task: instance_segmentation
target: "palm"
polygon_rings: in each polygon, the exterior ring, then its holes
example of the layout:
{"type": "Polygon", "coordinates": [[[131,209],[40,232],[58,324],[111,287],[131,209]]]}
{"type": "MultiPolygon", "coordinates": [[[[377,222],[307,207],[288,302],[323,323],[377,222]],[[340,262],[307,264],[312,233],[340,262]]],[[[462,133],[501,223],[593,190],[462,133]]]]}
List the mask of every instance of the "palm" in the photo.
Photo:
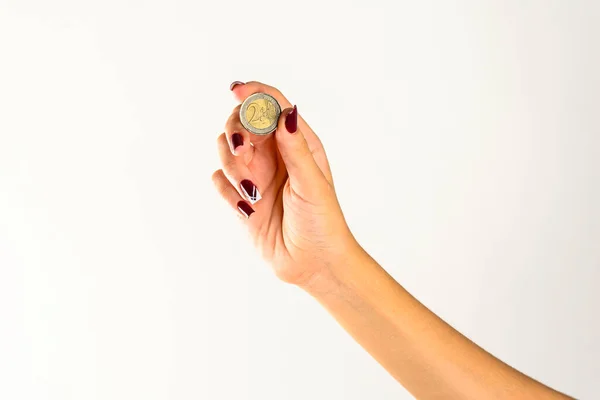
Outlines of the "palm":
{"type": "Polygon", "coordinates": [[[288,221],[295,215],[284,211],[284,204],[289,203],[289,190],[285,189],[289,184],[289,180],[285,165],[279,155],[274,137],[270,137],[253,145],[254,152],[248,166],[254,177],[258,186],[263,188],[262,200],[254,205],[259,217],[255,223],[249,226],[250,233],[263,258],[274,265],[287,265],[290,253],[285,244],[291,242],[287,230],[284,237],[283,225],[294,222],[288,221]]]}
{"type": "MultiPolygon", "coordinates": [[[[328,242],[327,237],[340,235],[331,231],[341,225],[332,221],[342,219],[342,215],[336,215],[329,212],[332,200],[337,203],[331,186],[331,196],[321,196],[317,199],[307,199],[293,191],[285,165],[278,150],[275,135],[265,138],[258,138],[253,147],[253,154],[247,165],[259,187],[263,188],[262,199],[253,206],[256,210],[255,221],[249,225],[250,233],[263,258],[274,266],[279,276],[296,281],[301,275],[311,272],[304,267],[300,270],[296,270],[299,264],[310,265],[312,261],[305,259],[307,254],[312,254],[321,249],[328,242]]],[[[317,162],[322,164],[329,175],[329,168],[319,140],[314,135],[312,154],[317,162]]]]}

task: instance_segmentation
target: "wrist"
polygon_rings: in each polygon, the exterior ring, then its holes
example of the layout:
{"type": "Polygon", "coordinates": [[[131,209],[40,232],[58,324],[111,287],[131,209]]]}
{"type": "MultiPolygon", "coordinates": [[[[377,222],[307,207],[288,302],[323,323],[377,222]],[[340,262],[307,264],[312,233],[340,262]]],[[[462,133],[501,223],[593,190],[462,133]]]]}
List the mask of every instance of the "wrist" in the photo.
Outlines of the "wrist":
{"type": "Polygon", "coordinates": [[[296,285],[313,296],[318,297],[322,295],[339,292],[342,287],[346,285],[346,281],[356,270],[361,268],[370,261],[373,261],[351,234],[348,239],[343,241],[340,245],[330,251],[325,258],[323,266],[308,279],[296,285]]]}

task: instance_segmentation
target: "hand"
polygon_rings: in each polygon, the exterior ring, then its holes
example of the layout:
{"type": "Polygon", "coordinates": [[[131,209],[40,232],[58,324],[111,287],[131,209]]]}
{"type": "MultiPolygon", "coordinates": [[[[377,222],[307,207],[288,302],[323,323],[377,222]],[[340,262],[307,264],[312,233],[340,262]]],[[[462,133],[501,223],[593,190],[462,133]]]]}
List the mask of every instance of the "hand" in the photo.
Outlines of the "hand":
{"type": "Polygon", "coordinates": [[[330,167],[320,139],[299,115],[297,109],[275,88],[256,82],[231,84],[234,96],[241,102],[253,93],[261,92],[273,96],[283,108],[275,133],[265,136],[253,135],[243,128],[239,118],[240,104],[234,109],[225,126],[225,132],[218,137],[218,147],[222,168],[214,172],[212,179],[221,196],[238,212],[263,258],[270,263],[278,277],[287,282],[297,284],[305,284],[325,269],[338,257],[356,244],[348,228],[336,197],[330,167]]]}

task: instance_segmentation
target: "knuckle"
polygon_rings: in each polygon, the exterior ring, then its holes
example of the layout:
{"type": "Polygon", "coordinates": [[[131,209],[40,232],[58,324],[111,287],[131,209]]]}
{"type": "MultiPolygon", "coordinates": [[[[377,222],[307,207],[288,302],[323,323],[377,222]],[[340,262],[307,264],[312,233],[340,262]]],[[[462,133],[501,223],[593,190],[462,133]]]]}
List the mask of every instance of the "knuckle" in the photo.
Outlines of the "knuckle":
{"type": "Polygon", "coordinates": [[[285,97],[282,92],[278,89],[277,88],[273,88],[272,90],[273,92],[273,96],[279,99],[285,99],[285,97]]]}
{"type": "Polygon", "coordinates": [[[272,96],[279,102],[282,107],[289,107],[291,104],[289,100],[285,96],[278,88],[256,81],[248,81],[245,86],[249,89],[249,93],[263,92],[268,94],[272,96]]]}
{"type": "Polygon", "coordinates": [[[230,117],[238,117],[239,119],[239,111],[241,108],[241,104],[239,104],[233,108],[232,113],[230,117]]]}
{"type": "Polygon", "coordinates": [[[222,169],[226,176],[227,175],[233,175],[233,174],[236,170],[237,164],[237,160],[231,156],[231,157],[224,160],[223,159],[222,165],[222,169]]]}
{"type": "Polygon", "coordinates": [[[218,170],[213,173],[212,178],[213,183],[216,190],[221,197],[225,198],[227,194],[228,188],[228,182],[224,176],[222,170],[218,170]]]}
{"type": "Polygon", "coordinates": [[[216,188],[219,195],[224,199],[228,198],[227,197],[228,188],[227,186],[223,184],[219,184],[216,188]]]}
{"type": "Polygon", "coordinates": [[[281,99],[285,99],[285,97],[279,89],[273,86],[257,81],[250,81],[245,84],[247,85],[251,85],[255,88],[254,89],[266,92],[274,97],[279,100],[281,99]]]}
{"type": "Polygon", "coordinates": [[[282,106],[289,102],[280,90],[276,88],[272,87],[270,87],[268,91],[275,99],[282,104],[282,106]]]}
{"type": "Polygon", "coordinates": [[[222,170],[220,169],[215,171],[212,174],[211,179],[213,183],[213,184],[218,185],[221,179],[222,175],[222,170]]]}
{"type": "Polygon", "coordinates": [[[226,132],[230,132],[237,129],[241,124],[240,120],[239,111],[241,107],[241,105],[239,105],[235,108],[234,108],[231,114],[227,120],[225,126],[225,130],[226,132]]]}
{"type": "Polygon", "coordinates": [[[297,140],[294,141],[293,146],[294,151],[295,151],[305,156],[310,155],[311,155],[311,153],[308,147],[306,140],[302,137],[298,137],[297,140]]]}
{"type": "Polygon", "coordinates": [[[245,85],[249,85],[257,87],[264,87],[268,86],[263,83],[258,81],[249,81],[245,83],[247,84],[245,85]]]}
{"type": "Polygon", "coordinates": [[[221,133],[217,138],[216,141],[218,146],[220,147],[223,143],[223,141],[227,141],[226,135],[225,133],[221,133]]]}

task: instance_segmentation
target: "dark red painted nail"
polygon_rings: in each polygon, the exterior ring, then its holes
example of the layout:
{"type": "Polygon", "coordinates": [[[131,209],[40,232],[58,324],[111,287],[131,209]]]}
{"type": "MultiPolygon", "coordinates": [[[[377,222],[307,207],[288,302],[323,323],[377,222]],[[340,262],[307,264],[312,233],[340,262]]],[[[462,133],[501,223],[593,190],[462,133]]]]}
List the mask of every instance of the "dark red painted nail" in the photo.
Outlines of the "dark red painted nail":
{"type": "Polygon", "coordinates": [[[240,182],[240,186],[242,190],[251,204],[254,204],[261,199],[261,196],[257,188],[254,184],[254,183],[247,179],[245,179],[240,182]]]}
{"type": "Polygon", "coordinates": [[[238,133],[234,133],[231,138],[234,151],[237,147],[244,145],[243,144],[243,139],[242,135],[238,133]]]}
{"type": "Polygon", "coordinates": [[[254,213],[254,211],[250,205],[244,201],[240,201],[237,203],[237,207],[240,212],[247,218],[249,218],[252,213],[254,213]]]}
{"type": "Polygon", "coordinates": [[[297,125],[298,115],[297,108],[298,107],[294,106],[293,110],[287,114],[285,121],[285,125],[288,132],[291,133],[295,133],[297,130],[297,125]]]}
{"type": "Polygon", "coordinates": [[[232,82],[230,86],[230,90],[232,90],[236,87],[235,86],[239,85],[243,85],[246,83],[239,81],[235,81],[233,82],[232,82]]]}

